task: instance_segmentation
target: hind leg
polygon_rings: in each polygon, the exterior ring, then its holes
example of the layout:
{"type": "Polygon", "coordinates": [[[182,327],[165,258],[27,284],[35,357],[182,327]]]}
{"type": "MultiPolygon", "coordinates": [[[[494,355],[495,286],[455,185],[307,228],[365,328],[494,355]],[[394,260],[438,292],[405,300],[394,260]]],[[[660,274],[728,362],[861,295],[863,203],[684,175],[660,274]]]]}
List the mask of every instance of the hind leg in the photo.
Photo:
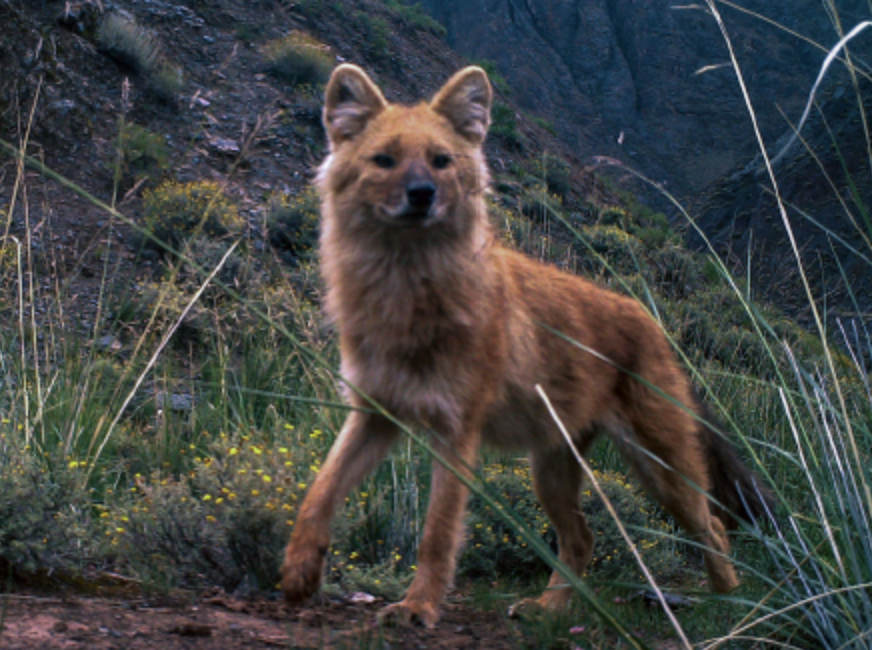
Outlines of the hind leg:
{"type": "MultiPolygon", "coordinates": [[[[571,451],[565,445],[558,448],[537,451],[531,454],[531,462],[534,488],[540,503],[554,526],[558,537],[559,559],[580,576],[591,562],[594,545],[594,537],[579,507],[582,470],[571,451]]],[[[536,601],[524,601],[512,609],[513,614],[530,604],[549,610],[564,610],[574,592],[562,575],[555,570],[550,579],[547,588],[536,601]]],[[[588,441],[582,446],[587,447],[588,441]]]]}
{"type": "Polygon", "coordinates": [[[680,408],[653,394],[646,394],[633,405],[632,425],[636,435],[622,445],[648,491],[679,523],[690,535],[703,545],[703,554],[712,589],[720,593],[728,592],[737,587],[739,583],[729,557],[730,545],[723,523],[712,514],[706,494],[711,488],[705,460],[700,444],[697,422],[680,408]],[[641,446],[651,457],[635,446],[641,446]]]}

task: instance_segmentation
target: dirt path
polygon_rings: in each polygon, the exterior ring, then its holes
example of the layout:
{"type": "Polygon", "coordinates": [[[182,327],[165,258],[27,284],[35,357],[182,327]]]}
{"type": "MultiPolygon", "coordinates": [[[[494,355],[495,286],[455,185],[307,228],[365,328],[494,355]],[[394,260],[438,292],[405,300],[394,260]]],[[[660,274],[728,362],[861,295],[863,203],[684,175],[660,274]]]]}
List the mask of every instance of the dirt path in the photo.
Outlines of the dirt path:
{"type": "Polygon", "coordinates": [[[45,650],[84,648],[91,650],[163,650],[219,648],[223,650],[262,648],[320,649],[335,648],[414,648],[491,649],[517,647],[517,634],[498,616],[449,603],[445,608],[443,619],[436,631],[413,628],[379,628],[374,625],[375,613],[383,603],[355,604],[348,601],[326,601],[318,606],[290,611],[281,604],[269,601],[242,601],[219,595],[184,604],[153,601],[141,598],[117,599],[82,597],[59,598],[21,594],[0,595],[0,647],[4,650],[45,650]]]}

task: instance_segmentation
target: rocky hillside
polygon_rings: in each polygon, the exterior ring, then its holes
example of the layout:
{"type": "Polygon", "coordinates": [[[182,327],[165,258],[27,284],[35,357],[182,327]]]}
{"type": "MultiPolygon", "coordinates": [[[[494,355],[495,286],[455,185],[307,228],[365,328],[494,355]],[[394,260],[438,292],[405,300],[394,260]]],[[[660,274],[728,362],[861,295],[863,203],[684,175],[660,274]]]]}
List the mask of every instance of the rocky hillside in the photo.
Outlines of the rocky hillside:
{"type": "MultiPolygon", "coordinates": [[[[332,63],[351,60],[368,68],[393,101],[415,101],[434,92],[453,73],[468,62],[445,43],[442,27],[422,13],[405,11],[401,5],[372,0],[285,2],[278,0],[220,0],[173,2],[158,0],[84,0],[76,2],[11,0],[0,3],[0,137],[17,145],[26,141],[28,152],[103,201],[117,203],[125,216],[141,219],[144,193],[170,178],[183,183],[203,179],[219,181],[238,207],[256,247],[266,242],[265,211],[271,195],[296,196],[304,190],[325,150],[318,83],[298,83],[270,70],[268,46],[291,33],[306,32],[332,63]],[[110,16],[135,26],[132,52],[102,32],[110,16]]],[[[138,245],[129,228],[110,223],[106,213],[91,202],[31,171],[21,192],[15,193],[16,161],[4,152],[0,158],[0,211],[16,198],[10,233],[21,237],[30,227],[33,250],[46,254],[45,263],[61,272],[76,290],[69,292],[70,308],[83,312],[82,327],[91,327],[90,314],[96,311],[104,264],[133,273],[138,245]]],[[[569,156],[566,146],[544,126],[514,108],[511,99],[504,96],[500,132],[489,139],[488,154],[497,172],[534,160],[544,152],[569,156]]],[[[600,192],[592,175],[579,167],[567,177],[567,196],[578,205],[600,192]]]]}
{"type": "MultiPolygon", "coordinates": [[[[477,60],[494,72],[499,96],[488,154],[497,173],[518,169],[548,152],[571,163],[567,203],[581,219],[591,201],[612,200],[588,171],[595,156],[610,156],[634,166],[687,202],[709,234],[740,263],[750,243],[763,288],[769,289],[791,254],[762,178],[756,175],[756,142],[715,20],[697,7],[671,7],[649,0],[423,0],[429,15],[398,0],[304,0],[294,3],[272,0],[84,0],[74,2],[7,0],[0,3],[0,135],[17,143],[29,137],[29,151],[100,198],[113,196],[120,122],[133,123],[164,139],[168,154],[160,176],[122,181],[117,199],[131,217],[140,213],[142,192],[168,176],[183,181],[204,178],[224,179],[258,239],[265,201],[271,192],[300,193],[324,150],[318,93],[312,86],[292,84],[269,73],[266,45],[295,30],[304,30],[324,45],[334,61],[353,61],[368,67],[393,100],[411,101],[431,93],[458,67],[477,60]],[[155,41],[161,65],[153,71],[138,69],[99,38],[99,26],[110,13],[130,17],[155,41]]],[[[728,3],[720,6],[757,110],[764,139],[772,149],[790,132],[784,118],[798,119],[824,53],[814,42],[829,45],[836,40],[832,18],[816,0],[775,3],[745,0],[743,12],[728,3]]],[[[50,185],[40,188],[48,208],[27,217],[43,224],[35,245],[54,248],[57,264],[74,271],[86,286],[104,261],[92,253],[107,221],[91,204],[50,185]]],[[[821,94],[827,120],[813,119],[806,128],[828,170],[841,167],[827,128],[850,144],[841,152],[861,197],[869,194],[865,152],[855,98],[840,68],[821,94]]],[[[812,158],[797,147],[778,169],[790,200],[848,240],[857,234],[812,158]]],[[[795,214],[799,240],[812,261],[830,253],[828,240],[812,222],[795,214]]],[[[858,292],[870,296],[868,265],[840,245],[836,248],[858,292]]],[[[865,0],[839,0],[837,17],[847,26],[870,16],[865,0]]],[[[0,206],[10,199],[14,165],[6,161],[0,206]]],[[[11,231],[23,232],[25,215],[18,211],[11,231]]],[[[853,53],[858,62],[869,49],[867,37],[853,53]]],[[[839,279],[831,261],[821,279],[839,279]]],[[[851,311],[850,296],[834,295],[851,311]]]]}

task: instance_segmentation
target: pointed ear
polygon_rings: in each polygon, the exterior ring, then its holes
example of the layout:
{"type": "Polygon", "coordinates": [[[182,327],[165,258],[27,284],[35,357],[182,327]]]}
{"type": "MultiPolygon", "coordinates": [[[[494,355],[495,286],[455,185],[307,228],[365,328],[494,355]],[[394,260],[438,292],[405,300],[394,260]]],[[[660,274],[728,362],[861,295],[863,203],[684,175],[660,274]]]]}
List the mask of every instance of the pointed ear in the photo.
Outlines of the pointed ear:
{"type": "Polygon", "coordinates": [[[337,67],[332,74],[325,91],[325,104],[323,114],[323,120],[330,141],[334,145],[352,138],[364,130],[368,121],[387,106],[387,102],[378,87],[361,68],[350,64],[344,64],[337,67]]]}
{"type": "Polygon", "coordinates": [[[472,66],[464,69],[454,75],[437,94],[431,103],[431,108],[449,119],[460,134],[477,144],[484,140],[490,123],[490,111],[493,95],[490,83],[485,71],[478,67],[472,66]]]}

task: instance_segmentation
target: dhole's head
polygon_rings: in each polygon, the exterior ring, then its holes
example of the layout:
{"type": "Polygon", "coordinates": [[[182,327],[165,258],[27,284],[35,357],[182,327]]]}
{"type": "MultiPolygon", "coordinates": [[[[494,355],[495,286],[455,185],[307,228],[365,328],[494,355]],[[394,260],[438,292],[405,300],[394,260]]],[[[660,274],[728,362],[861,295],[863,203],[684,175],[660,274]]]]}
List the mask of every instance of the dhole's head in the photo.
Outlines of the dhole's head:
{"type": "Polygon", "coordinates": [[[388,103],[380,90],[360,67],[344,64],[334,71],[325,92],[324,121],[330,144],[330,154],[321,167],[319,181],[325,203],[325,229],[339,228],[345,231],[377,229],[428,236],[437,233],[465,235],[484,214],[483,194],[488,182],[481,146],[489,126],[492,90],[485,72],[477,67],[466,68],[451,78],[430,103],[408,106],[388,103]]]}

